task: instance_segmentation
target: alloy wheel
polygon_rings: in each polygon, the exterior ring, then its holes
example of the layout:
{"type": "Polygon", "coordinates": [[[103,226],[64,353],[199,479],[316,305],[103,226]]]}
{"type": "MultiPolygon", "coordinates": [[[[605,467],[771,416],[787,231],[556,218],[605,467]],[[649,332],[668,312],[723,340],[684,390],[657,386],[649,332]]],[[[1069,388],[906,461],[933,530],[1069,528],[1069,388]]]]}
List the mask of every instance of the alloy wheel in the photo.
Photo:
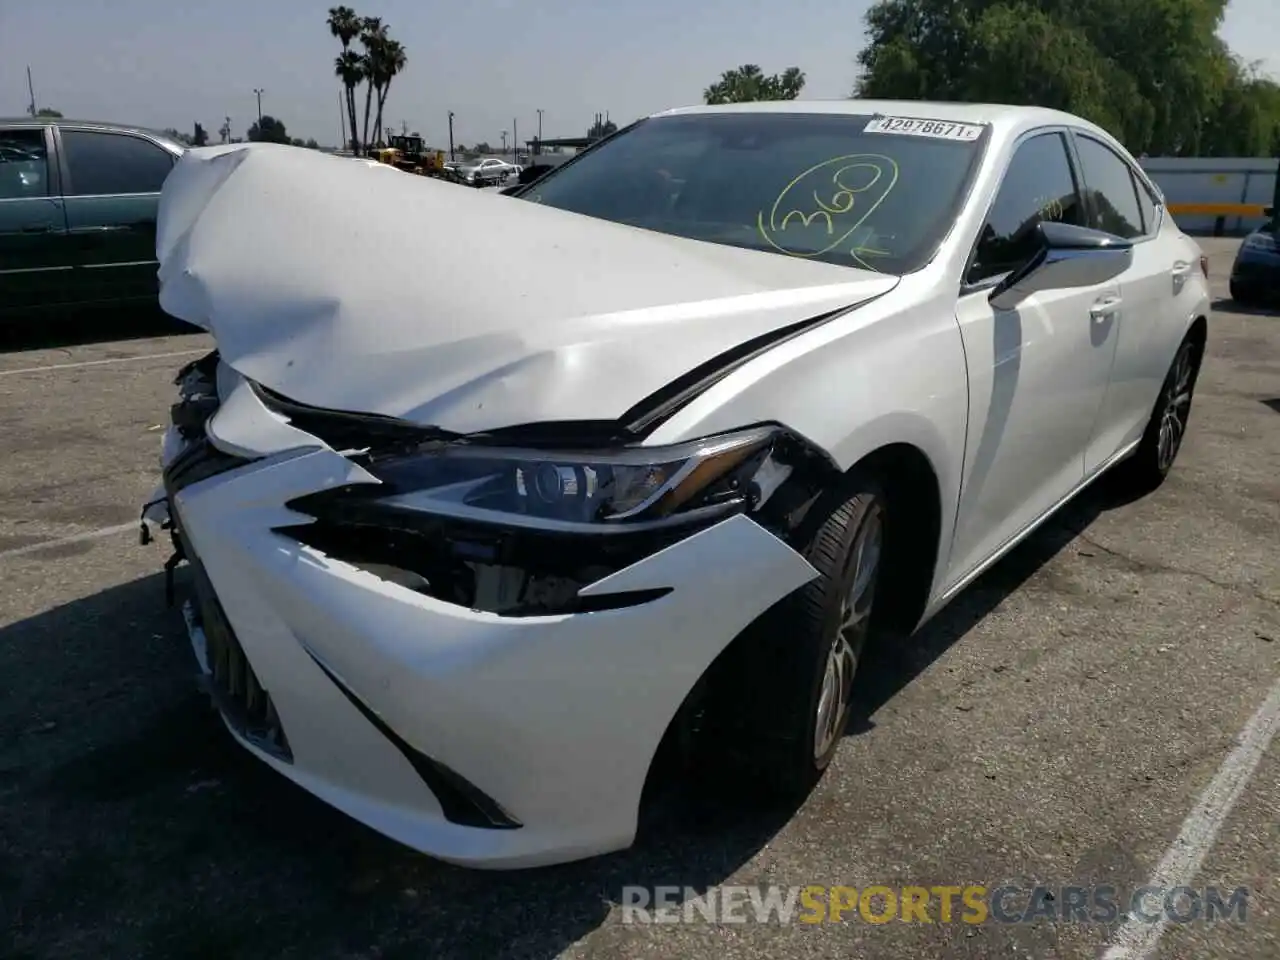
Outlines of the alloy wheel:
{"type": "Polygon", "coordinates": [[[1162,473],[1170,469],[1176,457],[1186,431],[1191,403],[1194,372],[1192,343],[1184,343],[1175,359],[1161,412],[1157,446],[1157,466],[1162,473]]]}
{"type": "Polygon", "coordinates": [[[850,551],[846,574],[850,586],[842,599],[838,626],[829,648],[820,690],[814,730],[813,755],[816,760],[825,756],[841,733],[840,724],[845,716],[859,653],[867,632],[881,559],[883,543],[883,520],[880,506],[873,503],[865,517],[850,551]]]}

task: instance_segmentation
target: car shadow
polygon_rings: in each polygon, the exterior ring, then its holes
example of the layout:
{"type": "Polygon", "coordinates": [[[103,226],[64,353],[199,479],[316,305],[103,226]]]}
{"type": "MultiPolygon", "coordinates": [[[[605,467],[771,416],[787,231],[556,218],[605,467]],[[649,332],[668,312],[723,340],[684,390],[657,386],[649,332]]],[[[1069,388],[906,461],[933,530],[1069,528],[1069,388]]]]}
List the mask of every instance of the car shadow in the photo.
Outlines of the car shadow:
{"type": "Polygon", "coordinates": [[[204,333],[199,328],[167,315],[156,304],[144,304],[139,306],[84,309],[52,310],[0,320],[0,353],[76,346],[108,341],[112,342],[163,336],[182,336],[204,333]]]}
{"type": "Polygon", "coordinates": [[[1263,399],[1261,402],[1274,412],[1280,414],[1280,397],[1275,398],[1263,399]]]}
{"type": "MultiPolygon", "coordinates": [[[[165,607],[162,576],[156,575],[102,591],[0,629],[0,823],[23,824],[0,839],[0,904],[12,904],[10,942],[19,955],[204,957],[375,956],[383,958],[555,957],[603,924],[627,885],[704,889],[723,882],[762,849],[796,812],[739,805],[712,795],[689,797],[660,811],[631,850],[574,864],[515,872],[471,871],[439,863],[383,838],[322,803],[240,750],[194,685],[194,664],[177,611],[165,607]]],[[[858,680],[858,709],[849,733],[869,730],[875,713],[1099,515],[1124,501],[1102,484],[1090,489],[972,586],[909,644],[869,658],[858,680]]]]}
{"type": "Polygon", "coordinates": [[[1135,501],[1142,494],[1126,486],[1116,474],[1105,474],[1075,497],[1018,546],[967,587],[951,603],[915,635],[904,642],[884,642],[866,652],[852,691],[853,707],[846,735],[858,735],[874,729],[874,714],[979,623],[1002,602],[1093,523],[1102,514],[1135,501]]]}
{"type": "Polygon", "coordinates": [[[1229,297],[1220,297],[1214,299],[1211,305],[1211,309],[1231,312],[1246,315],[1273,317],[1280,316],[1280,303],[1267,305],[1253,304],[1243,304],[1229,297]]]}

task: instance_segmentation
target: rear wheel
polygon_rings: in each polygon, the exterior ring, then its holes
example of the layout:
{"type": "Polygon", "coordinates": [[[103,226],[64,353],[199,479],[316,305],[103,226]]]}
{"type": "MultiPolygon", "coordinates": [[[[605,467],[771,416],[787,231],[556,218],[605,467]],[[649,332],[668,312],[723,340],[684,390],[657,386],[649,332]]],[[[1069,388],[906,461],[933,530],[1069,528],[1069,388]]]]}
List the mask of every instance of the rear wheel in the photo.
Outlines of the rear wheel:
{"type": "Polygon", "coordinates": [[[1249,305],[1251,301],[1249,293],[1239,284],[1235,280],[1229,282],[1229,292],[1232,300],[1237,303],[1243,305],[1249,305]]]}
{"type": "Polygon", "coordinates": [[[1153,490],[1162,483],[1170,471],[1180,450],[1187,429],[1194,391],[1200,365],[1202,349],[1198,341],[1189,336],[1181,344],[1169,369],[1146,429],[1136,451],[1125,466],[1128,481],[1141,491],[1153,490]]]}

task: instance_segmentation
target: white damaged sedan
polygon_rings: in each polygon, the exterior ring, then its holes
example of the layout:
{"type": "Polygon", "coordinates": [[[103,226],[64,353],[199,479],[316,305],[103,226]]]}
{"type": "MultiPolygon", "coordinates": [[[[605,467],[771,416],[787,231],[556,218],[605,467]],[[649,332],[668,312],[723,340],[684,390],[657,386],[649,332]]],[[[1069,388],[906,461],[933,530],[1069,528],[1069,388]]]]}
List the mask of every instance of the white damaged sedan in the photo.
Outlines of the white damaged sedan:
{"type": "Polygon", "coordinates": [[[185,617],[204,680],[231,733],[249,752],[329,803],[396,840],[451,862],[500,869],[574,860],[631,845],[646,781],[660,759],[735,764],[762,786],[803,796],[839,747],[859,655],[869,638],[910,633],[1091,480],[1115,465],[1148,490],[1170,471],[1186,428],[1210,311],[1205,259],[1168,216],[1158,191],[1112,136],[1075,116],[1029,107],[855,101],[745,104],[669,111],[637,122],[506,198],[417,177],[371,177],[340,159],[267,143],[189,150],[173,170],[160,198],[158,253],[164,310],[212,332],[218,349],[183,369],[163,454],[163,485],[144,513],[144,530],[165,529],[192,576],[185,617]],[[494,270],[495,249],[522,251],[494,270]]]}

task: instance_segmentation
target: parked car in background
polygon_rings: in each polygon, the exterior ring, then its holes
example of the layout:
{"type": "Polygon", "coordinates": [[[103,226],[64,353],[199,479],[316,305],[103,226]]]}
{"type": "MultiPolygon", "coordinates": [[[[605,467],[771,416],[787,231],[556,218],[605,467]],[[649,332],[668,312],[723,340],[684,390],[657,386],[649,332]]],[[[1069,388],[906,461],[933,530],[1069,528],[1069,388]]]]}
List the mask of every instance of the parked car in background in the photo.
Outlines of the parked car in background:
{"type": "Polygon", "coordinates": [[[460,179],[469,185],[482,186],[503,183],[512,176],[517,174],[519,168],[512,164],[497,158],[489,157],[461,165],[457,170],[460,179]]]}
{"type": "Polygon", "coordinates": [[[164,134],[136,127],[67,119],[0,119],[0,319],[45,309],[156,300],[157,290],[155,244],[156,212],[161,185],[185,147],[164,134]]]}
{"type": "Polygon", "coordinates": [[[1267,208],[1268,221],[1244,239],[1233,263],[1229,284],[1230,293],[1233,300],[1244,305],[1276,302],[1280,297],[1280,233],[1274,208],[1267,208]]]}

